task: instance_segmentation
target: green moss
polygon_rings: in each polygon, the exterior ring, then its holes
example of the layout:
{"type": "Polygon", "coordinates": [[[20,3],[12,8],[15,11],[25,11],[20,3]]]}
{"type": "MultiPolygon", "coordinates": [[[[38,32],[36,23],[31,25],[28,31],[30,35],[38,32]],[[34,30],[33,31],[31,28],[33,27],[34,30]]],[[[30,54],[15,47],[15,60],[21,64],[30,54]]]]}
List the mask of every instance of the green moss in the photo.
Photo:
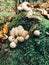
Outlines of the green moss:
{"type": "Polygon", "coordinates": [[[11,22],[11,25],[9,27],[9,32],[12,27],[17,27],[15,26],[21,25],[27,30],[29,30],[31,26],[35,24],[36,23],[40,24],[39,25],[36,29],[40,30],[41,33],[39,37],[35,37],[33,34],[33,31],[31,35],[30,33],[30,37],[27,41],[26,39],[23,43],[18,43],[16,48],[15,49],[11,49],[9,48],[9,44],[8,39],[5,44],[7,48],[8,46],[9,50],[7,53],[3,54],[2,58],[0,60],[0,65],[49,65],[49,35],[48,37],[45,33],[47,28],[49,28],[49,20],[45,19],[43,16],[39,15],[37,16],[40,16],[42,19],[42,21],[34,20],[30,20],[26,19],[24,14],[25,13],[21,12],[19,14],[15,16],[11,22]]]}

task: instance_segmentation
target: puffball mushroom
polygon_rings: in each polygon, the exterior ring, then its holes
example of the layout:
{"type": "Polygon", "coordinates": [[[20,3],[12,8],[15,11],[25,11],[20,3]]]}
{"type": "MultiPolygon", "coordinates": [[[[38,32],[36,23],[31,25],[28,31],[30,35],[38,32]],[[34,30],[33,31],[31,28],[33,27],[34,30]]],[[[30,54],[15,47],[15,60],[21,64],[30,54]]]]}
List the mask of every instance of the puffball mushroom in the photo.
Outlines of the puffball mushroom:
{"type": "Polygon", "coordinates": [[[20,36],[21,37],[17,37],[17,39],[19,42],[23,42],[24,41],[24,37],[20,36]]]}
{"type": "Polygon", "coordinates": [[[18,26],[18,31],[19,29],[18,35],[21,36],[24,30],[23,26],[19,25],[21,26],[18,26]]]}
{"type": "Polygon", "coordinates": [[[18,28],[18,30],[24,29],[23,26],[19,25],[18,28]]]}
{"type": "Polygon", "coordinates": [[[10,48],[16,48],[16,44],[13,42],[10,43],[10,48]]]}
{"type": "Polygon", "coordinates": [[[10,30],[10,36],[15,36],[14,33],[15,28],[12,28],[11,32],[10,30]]]}
{"type": "Polygon", "coordinates": [[[39,30],[35,30],[34,33],[35,36],[39,36],[40,35],[40,31],[39,30]]]}
{"type": "Polygon", "coordinates": [[[12,36],[9,36],[8,40],[11,42],[12,42],[16,39],[12,36]]]}
{"type": "Polygon", "coordinates": [[[24,30],[23,26],[19,25],[18,28],[18,35],[21,36],[24,30]]]}
{"type": "Polygon", "coordinates": [[[20,37],[22,35],[24,30],[22,28],[21,31],[20,29],[18,33],[19,35],[20,37]]]}
{"type": "Polygon", "coordinates": [[[24,38],[28,35],[28,31],[24,30],[22,34],[22,38],[23,36],[24,38]]]}
{"type": "Polygon", "coordinates": [[[18,27],[12,28],[12,30],[9,32],[12,33],[12,36],[9,36],[8,40],[11,42],[11,46],[13,41],[13,45],[15,43],[17,44],[18,42],[23,42],[25,38],[27,40],[29,37],[28,31],[24,30],[23,26],[20,25],[18,27]],[[13,34],[15,34],[13,35],[13,34]],[[13,33],[12,32],[13,32],[13,33]]]}
{"type": "Polygon", "coordinates": [[[18,43],[17,37],[14,41],[16,43],[18,43]]]}
{"type": "Polygon", "coordinates": [[[18,36],[18,28],[16,26],[14,32],[15,36],[18,36]]]}
{"type": "Polygon", "coordinates": [[[26,40],[29,39],[29,33],[25,38],[26,40]]]}

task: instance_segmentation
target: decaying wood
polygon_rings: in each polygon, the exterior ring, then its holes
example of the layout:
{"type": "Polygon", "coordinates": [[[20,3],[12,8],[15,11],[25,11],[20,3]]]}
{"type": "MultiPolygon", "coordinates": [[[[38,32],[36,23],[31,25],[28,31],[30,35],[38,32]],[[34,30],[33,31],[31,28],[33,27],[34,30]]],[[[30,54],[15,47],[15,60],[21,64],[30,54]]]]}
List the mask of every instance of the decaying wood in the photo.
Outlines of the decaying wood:
{"type": "Polygon", "coordinates": [[[43,20],[39,17],[34,15],[30,16],[32,15],[26,17],[29,19],[32,19],[43,20]]]}

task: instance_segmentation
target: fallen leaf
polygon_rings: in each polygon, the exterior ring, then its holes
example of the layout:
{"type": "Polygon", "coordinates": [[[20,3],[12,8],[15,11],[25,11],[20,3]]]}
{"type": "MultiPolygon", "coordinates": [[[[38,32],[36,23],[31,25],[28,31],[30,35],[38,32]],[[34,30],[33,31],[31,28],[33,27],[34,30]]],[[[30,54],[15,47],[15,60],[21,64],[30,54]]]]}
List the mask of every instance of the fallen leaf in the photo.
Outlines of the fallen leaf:
{"type": "Polygon", "coordinates": [[[29,32],[29,34],[33,32],[34,28],[35,30],[36,28],[38,25],[39,24],[34,24],[34,25],[30,27],[29,32]]]}
{"type": "Polygon", "coordinates": [[[40,17],[34,15],[26,17],[29,19],[33,19],[42,20],[40,17]]]}
{"type": "Polygon", "coordinates": [[[2,26],[4,34],[7,34],[8,32],[8,27],[10,23],[11,22],[7,23],[2,26]]]}

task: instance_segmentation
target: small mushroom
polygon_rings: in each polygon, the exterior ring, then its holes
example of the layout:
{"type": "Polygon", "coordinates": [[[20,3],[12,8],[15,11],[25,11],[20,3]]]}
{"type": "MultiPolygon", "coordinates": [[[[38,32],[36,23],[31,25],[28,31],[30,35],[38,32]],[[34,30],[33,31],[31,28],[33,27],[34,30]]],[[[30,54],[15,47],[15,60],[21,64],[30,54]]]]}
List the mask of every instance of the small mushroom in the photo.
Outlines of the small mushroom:
{"type": "Polygon", "coordinates": [[[10,30],[10,36],[15,36],[14,33],[15,28],[12,28],[11,32],[10,30]]]}
{"type": "Polygon", "coordinates": [[[10,43],[10,48],[16,48],[16,44],[13,42],[10,43]]]}
{"type": "Polygon", "coordinates": [[[18,33],[20,37],[23,33],[24,29],[22,29],[20,30],[19,31],[18,33]]]}
{"type": "Polygon", "coordinates": [[[22,38],[23,36],[24,38],[28,35],[28,31],[24,30],[22,34],[22,38]]]}
{"type": "Polygon", "coordinates": [[[18,42],[17,37],[14,41],[17,45],[18,42]]]}
{"type": "Polygon", "coordinates": [[[8,40],[11,42],[12,42],[16,39],[12,36],[9,36],[8,40]]]}
{"type": "Polygon", "coordinates": [[[7,51],[10,49],[6,48],[4,50],[5,52],[9,52],[7,51]]]}
{"type": "Polygon", "coordinates": [[[21,36],[24,30],[23,26],[19,25],[18,28],[18,35],[21,36]]]}
{"type": "Polygon", "coordinates": [[[14,32],[15,36],[18,36],[18,28],[16,26],[14,32]]]}
{"type": "Polygon", "coordinates": [[[26,40],[29,39],[29,33],[25,38],[26,40]]]}
{"type": "Polygon", "coordinates": [[[24,29],[23,26],[19,25],[18,28],[18,30],[24,29]]]}
{"type": "Polygon", "coordinates": [[[40,35],[40,31],[39,30],[35,30],[34,33],[35,36],[39,36],[40,35]]]}
{"type": "Polygon", "coordinates": [[[24,40],[25,39],[21,36],[19,37],[17,37],[17,39],[19,42],[23,42],[24,40]]]}

